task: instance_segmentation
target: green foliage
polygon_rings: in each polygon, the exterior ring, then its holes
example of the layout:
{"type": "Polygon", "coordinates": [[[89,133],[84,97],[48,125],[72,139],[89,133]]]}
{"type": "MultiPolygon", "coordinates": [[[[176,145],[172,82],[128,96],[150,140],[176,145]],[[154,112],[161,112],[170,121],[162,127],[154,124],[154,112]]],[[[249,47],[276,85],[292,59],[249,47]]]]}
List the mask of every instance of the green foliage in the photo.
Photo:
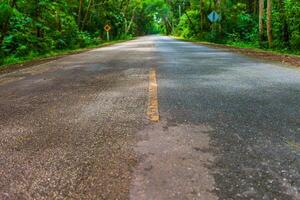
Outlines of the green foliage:
{"type": "Polygon", "coordinates": [[[160,16],[169,14],[167,12],[168,5],[162,0],[149,1],[134,0],[130,1],[118,0],[54,0],[0,0],[0,64],[3,64],[4,60],[8,62],[13,62],[28,57],[43,55],[56,50],[73,49],[100,44],[106,40],[106,32],[102,29],[106,24],[110,24],[112,28],[110,35],[112,39],[128,39],[134,36],[160,32],[160,16]]]}
{"type": "MultiPolygon", "coordinates": [[[[110,35],[112,39],[128,39],[135,36],[160,33],[177,35],[182,37],[236,45],[257,46],[259,42],[258,31],[258,20],[257,1],[233,0],[220,1],[214,0],[179,0],[173,1],[165,0],[56,0],[0,0],[0,64],[3,64],[4,60],[11,62],[27,57],[31,57],[43,55],[59,50],[74,49],[102,43],[106,40],[106,32],[102,29],[106,24],[110,24],[112,28],[110,35]],[[221,15],[221,21],[213,24],[206,18],[213,9],[221,15]]],[[[300,0],[273,0],[272,10],[273,48],[288,51],[300,51],[300,0]]],[[[267,44],[266,34],[262,44],[267,44]]]]}
{"type": "Polygon", "coordinates": [[[290,39],[291,48],[297,50],[295,49],[299,50],[300,48],[300,1],[288,0],[286,0],[285,7],[285,8],[287,11],[287,15],[289,28],[291,33],[290,37],[291,41],[290,39]]]}
{"type": "Polygon", "coordinates": [[[0,24],[4,24],[11,16],[13,12],[13,10],[9,5],[7,2],[0,2],[0,24]]]}
{"type": "Polygon", "coordinates": [[[257,32],[252,32],[258,29],[253,18],[250,14],[246,12],[246,8],[245,4],[238,4],[232,8],[234,9],[232,10],[237,10],[240,12],[232,12],[235,14],[230,14],[228,11],[229,19],[234,23],[226,23],[224,27],[225,27],[224,31],[227,36],[230,40],[237,41],[243,40],[244,41],[254,41],[257,36],[257,32]]]}
{"type": "MultiPolygon", "coordinates": [[[[175,28],[173,32],[175,35],[187,38],[191,38],[213,42],[233,44],[237,44],[257,47],[259,43],[258,18],[258,1],[232,0],[220,1],[222,4],[217,4],[218,1],[202,0],[198,0],[182,1],[178,0],[177,2],[169,2],[174,17],[173,22],[175,28]],[[221,21],[217,23],[212,23],[206,18],[213,9],[221,15],[221,21]],[[179,10],[179,5],[183,9],[181,10],[182,16],[178,16],[179,10]],[[187,15],[183,13],[188,13],[190,19],[188,19],[187,15]],[[202,11],[203,19],[201,17],[200,11],[202,11]],[[203,29],[200,28],[201,20],[203,29]],[[202,6],[198,3],[202,1],[202,6]]],[[[296,52],[300,50],[300,0],[272,0],[272,19],[273,44],[272,48],[279,50],[289,51],[288,50],[296,52]]],[[[268,47],[266,28],[267,17],[265,13],[264,19],[265,35],[265,40],[261,42],[262,46],[268,47]]]]}
{"type": "Polygon", "coordinates": [[[192,38],[196,36],[200,33],[199,30],[199,25],[198,21],[199,17],[199,11],[197,10],[190,10],[192,11],[188,11],[182,16],[181,17],[179,23],[175,31],[175,33],[176,33],[182,37],[187,38],[192,38]]]}

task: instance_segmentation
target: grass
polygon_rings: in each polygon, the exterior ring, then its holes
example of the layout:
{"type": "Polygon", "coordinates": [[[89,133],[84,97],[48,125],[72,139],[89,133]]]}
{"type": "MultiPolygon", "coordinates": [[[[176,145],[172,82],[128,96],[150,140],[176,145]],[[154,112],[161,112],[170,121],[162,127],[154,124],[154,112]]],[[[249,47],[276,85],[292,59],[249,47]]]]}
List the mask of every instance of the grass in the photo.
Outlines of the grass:
{"type": "Polygon", "coordinates": [[[8,69],[11,66],[17,64],[21,64],[32,61],[40,61],[57,57],[73,54],[79,53],[93,49],[107,46],[127,41],[132,39],[127,39],[129,40],[117,40],[106,42],[100,44],[94,45],[90,45],[86,47],[82,48],[73,49],[57,50],[51,51],[44,54],[38,55],[39,54],[32,53],[25,57],[19,57],[11,56],[4,58],[4,64],[2,65],[0,65],[0,70],[8,69]]]}
{"type": "Polygon", "coordinates": [[[179,39],[185,41],[195,42],[199,42],[205,44],[213,44],[222,45],[230,47],[242,48],[247,49],[258,51],[266,52],[270,52],[270,53],[282,55],[282,54],[287,55],[296,56],[300,56],[300,51],[293,51],[285,49],[272,49],[260,48],[258,44],[251,42],[245,42],[241,41],[235,42],[228,42],[224,44],[222,43],[215,43],[206,41],[199,39],[188,39],[180,37],[175,37],[173,38],[179,39]]]}
{"type": "Polygon", "coordinates": [[[294,51],[286,49],[274,49],[260,48],[258,44],[247,42],[229,42],[225,45],[229,46],[242,48],[246,48],[256,50],[266,51],[271,52],[275,54],[279,54],[296,55],[296,56],[300,55],[300,51],[294,51]]]}

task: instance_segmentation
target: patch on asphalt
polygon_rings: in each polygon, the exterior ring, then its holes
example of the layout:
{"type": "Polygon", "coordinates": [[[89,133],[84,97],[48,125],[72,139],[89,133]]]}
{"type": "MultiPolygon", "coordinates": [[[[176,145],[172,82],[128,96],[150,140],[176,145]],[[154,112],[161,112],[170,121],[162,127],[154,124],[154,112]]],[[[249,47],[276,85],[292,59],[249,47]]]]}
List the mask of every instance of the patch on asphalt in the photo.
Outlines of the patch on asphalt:
{"type": "Polygon", "coordinates": [[[211,128],[203,125],[198,126],[190,125],[186,125],[172,126],[165,129],[162,121],[149,127],[145,130],[139,133],[140,140],[137,145],[136,150],[139,156],[139,163],[135,171],[131,188],[130,199],[135,200],[139,200],[158,199],[162,200],[166,199],[194,199],[213,200],[218,198],[214,195],[215,185],[214,179],[209,167],[215,159],[209,150],[208,152],[210,139],[207,133],[211,128]]]}
{"type": "Polygon", "coordinates": [[[16,81],[21,80],[25,77],[4,77],[0,79],[0,86],[3,85],[16,81]]]}

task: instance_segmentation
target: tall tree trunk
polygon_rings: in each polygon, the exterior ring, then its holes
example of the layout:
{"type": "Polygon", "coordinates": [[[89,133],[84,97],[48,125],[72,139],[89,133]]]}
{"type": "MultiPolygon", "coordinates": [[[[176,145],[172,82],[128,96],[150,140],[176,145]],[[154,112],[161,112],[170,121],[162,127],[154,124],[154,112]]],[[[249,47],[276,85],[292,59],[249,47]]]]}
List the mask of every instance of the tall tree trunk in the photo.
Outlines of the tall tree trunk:
{"type": "MultiPolygon", "coordinates": [[[[36,21],[40,22],[41,10],[39,2],[40,4],[40,0],[36,0],[35,3],[36,1],[35,13],[35,17],[36,21]]],[[[41,27],[37,27],[36,32],[36,36],[39,38],[41,38],[43,35],[41,27]]]]}
{"type": "Polygon", "coordinates": [[[79,27],[81,23],[81,15],[83,3],[83,0],[79,0],[79,2],[78,14],[77,23],[79,27]]]}
{"type": "Polygon", "coordinates": [[[88,6],[86,12],[86,13],[83,19],[82,23],[81,30],[83,30],[86,24],[86,21],[91,7],[93,0],[89,0],[88,6]]]}
{"type": "Polygon", "coordinates": [[[261,47],[264,39],[264,25],[263,21],[264,13],[264,0],[259,0],[259,37],[261,47]]]}
{"type": "MultiPolygon", "coordinates": [[[[222,0],[217,0],[217,7],[216,5],[218,13],[220,17],[222,16],[221,1],[222,0]]],[[[220,20],[218,23],[218,32],[220,35],[221,37],[222,27],[220,20]]]]}
{"type": "Polygon", "coordinates": [[[125,22],[125,35],[127,35],[130,30],[134,20],[135,16],[135,11],[137,7],[135,7],[132,13],[132,16],[130,21],[128,25],[127,24],[127,19],[125,22]]]}
{"type": "Polygon", "coordinates": [[[209,13],[212,9],[212,4],[213,4],[212,0],[210,0],[209,3],[209,13]]]}
{"type": "Polygon", "coordinates": [[[193,30],[194,29],[195,30],[194,28],[195,26],[192,21],[190,17],[186,11],[184,11],[185,16],[186,15],[189,22],[193,30]]]}
{"type": "MultiPolygon", "coordinates": [[[[2,25],[1,29],[0,40],[0,46],[3,42],[4,38],[8,32],[9,30],[9,24],[10,16],[7,16],[7,18],[3,24],[0,24],[1,25],[2,25]]],[[[13,0],[10,2],[10,6],[12,9],[16,7],[16,0],[13,0]]]]}
{"type": "Polygon", "coordinates": [[[284,41],[284,45],[289,48],[290,47],[290,43],[289,42],[290,38],[289,27],[287,21],[285,8],[284,4],[284,0],[279,0],[278,3],[279,3],[280,15],[281,22],[282,26],[282,40],[284,41]]]}
{"type": "Polygon", "coordinates": [[[257,12],[257,0],[253,0],[253,16],[256,16],[257,12]]]}
{"type": "Polygon", "coordinates": [[[273,39],[272,30],[272,0],[267,0],[267,32],[268,40],[269,48],[273,47],[272,46],[273,39]]]}
{"type": "Polygon", "coordinates": [[[255,5],[256,0],[245,0],[245,3],[247,7],[247,12],[250,14],[254,13],[255,5]]]}
{"type": "Polygon", "coordinates": [[[12,0],[10,6],[11,4],[11,6],[13,9],[16,5],[16,1],[18,0],[12,0]]]}
{"type": "Polygon", "coordinates": [[[204,29],[204,0],[200,0],[200,29],[202,33],[204,29]]]}
{"type": "Polygon", "coordinates": [[[164,20],[165,25],[166,29],[167,34],[166,32],[167,36],[168,35],[172,33],[172,25],[167,17],[165,17],[164,20]]]}

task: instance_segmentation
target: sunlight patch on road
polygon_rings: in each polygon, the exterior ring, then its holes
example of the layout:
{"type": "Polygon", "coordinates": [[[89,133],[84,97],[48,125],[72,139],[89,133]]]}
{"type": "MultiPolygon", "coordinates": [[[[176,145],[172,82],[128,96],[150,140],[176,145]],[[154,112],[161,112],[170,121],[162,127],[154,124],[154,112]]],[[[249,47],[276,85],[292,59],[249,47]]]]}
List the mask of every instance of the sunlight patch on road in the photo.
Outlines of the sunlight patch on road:
{"type": "Polygon", "coordinates": [[[15,81],[21,80],[25,78],[23,77],[4,77],[0,79],[0,86],[3,85],[14,82],[15,81]]]}
{"type": "Polygon", "coordinates": [[[294,141],[287,141],[287,145],[291,150],[295,151],[299,151],[300,153],[300,144],[294,141]]]}
{"type": "Polygon", "coordinates": [[[158,122],[160,118],[159,115],[158,108],[158,104],[157,87],[158,86],[157,84],[156,71],[153,67],[150,71],[149,78],[149,100],[148,111],[147,113],[150,120],[150,121],[154,122],[158,122]]]}

